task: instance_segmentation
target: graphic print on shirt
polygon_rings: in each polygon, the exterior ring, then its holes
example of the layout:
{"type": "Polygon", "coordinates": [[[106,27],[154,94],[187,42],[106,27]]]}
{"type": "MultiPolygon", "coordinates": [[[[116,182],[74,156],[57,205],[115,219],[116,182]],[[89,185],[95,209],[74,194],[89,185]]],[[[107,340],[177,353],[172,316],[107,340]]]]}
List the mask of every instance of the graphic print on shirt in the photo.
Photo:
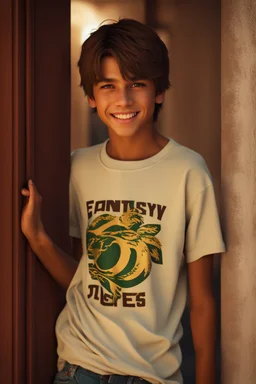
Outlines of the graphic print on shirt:
{"type": "Polygon", "coordinates": [[[109,292],[114,304],[121,296],[122,288],[131,288],[143,282],[150,274],[152,265],[152,261],[157,264],[162,264],[162,253],[161,244],[156,235],[161,231],[161,225],[157,224],[144,224],[144,220],[137,208],[133,208],[131,204],[127,211],[120,216],[116,216],[109,214],[103,214],[94,219],[87,229],[87,242],[88,256],[91,261],[89,264],[89,271],[92,279],[96,280],[109,292]]]}

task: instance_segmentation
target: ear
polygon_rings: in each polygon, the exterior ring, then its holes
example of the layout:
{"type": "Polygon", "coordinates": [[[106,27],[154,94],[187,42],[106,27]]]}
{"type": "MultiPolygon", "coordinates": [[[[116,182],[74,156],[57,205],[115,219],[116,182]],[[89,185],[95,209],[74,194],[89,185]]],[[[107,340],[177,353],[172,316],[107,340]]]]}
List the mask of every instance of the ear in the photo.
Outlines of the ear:
{"type": "Polygon", "coordinates": [[[165,91],[162,93],[157,95],[155,99],[155,103],[159,104],[163,103],[165,96],[165,91]]]}
{"type": "Polygon", "coordinates": [[[91,108],[95,108],[96,107],[96,103],[94,99],[93,99],[88,96],[87,99],[88,99],[88,103],[91,108]]]}

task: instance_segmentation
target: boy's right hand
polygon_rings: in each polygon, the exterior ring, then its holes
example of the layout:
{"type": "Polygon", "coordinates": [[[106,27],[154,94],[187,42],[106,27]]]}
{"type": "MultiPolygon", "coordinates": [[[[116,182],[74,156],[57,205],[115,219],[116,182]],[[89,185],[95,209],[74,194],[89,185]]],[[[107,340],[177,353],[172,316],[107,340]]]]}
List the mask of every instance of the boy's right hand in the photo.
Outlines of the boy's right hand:
{"type": "Polygon", "coordinates": [[[41,206],[42,198],[34,185],[30,179],[28,182],[28,189],[22,188],[21,193],[25,198],[26,196],[26,201],[24,205],[21,217],[21,230],[28,240],[30,244],[35,244],[39,241],[41,237],[45,236],[45,231],[41,219],[41,206]]]}

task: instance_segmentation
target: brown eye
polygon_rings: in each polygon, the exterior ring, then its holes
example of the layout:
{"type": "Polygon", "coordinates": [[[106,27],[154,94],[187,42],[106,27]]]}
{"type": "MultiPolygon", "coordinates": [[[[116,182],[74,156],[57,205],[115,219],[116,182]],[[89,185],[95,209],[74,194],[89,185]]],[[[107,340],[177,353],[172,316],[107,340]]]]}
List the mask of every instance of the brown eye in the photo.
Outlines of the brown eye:
{"type": "Polygon", "coordinates": [[[104,85],[99,88],[103,89],[107,89],[113,86],[112,84],[106,84],[108,85],[104,85]]]}
{"type": "Polygon", "coordinates": [[[147,85],[143,83],[142,83],[134,83],[133,86],[138,87],[143,87],[147,85]]]}

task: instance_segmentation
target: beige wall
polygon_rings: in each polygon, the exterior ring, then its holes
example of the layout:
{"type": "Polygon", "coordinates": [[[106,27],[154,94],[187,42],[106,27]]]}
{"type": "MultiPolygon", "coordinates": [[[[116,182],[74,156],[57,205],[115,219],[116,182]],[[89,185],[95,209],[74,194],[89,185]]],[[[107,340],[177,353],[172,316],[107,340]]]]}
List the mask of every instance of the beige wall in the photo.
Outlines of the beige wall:
{"type": "Polygon", "coordinates": [[[220,144],[221,122],[220,115],[221,111],[220,104],[220,5],[217,0],[214,6],[211,1],[202,4],[198,1],[190,1],[189,4],[173,5],[167,2],[159,2],[158,11],[158,21],[169,28],[169,42],[171,82],[172,86],[165,104],[165,109],[160,119],[161,129],[164,133],[170,135],[176,140],[202,154],[206,161],[213,176],[218,201],[219,201],[220,179],[220,144]]]}
{"type": "Polygon", "coordinates": [[[254,384],[256,380],[256,366],[255,362],[256,350],[256,201],[255,193],[256,189],[256,26],[256,2],[252,0],[243,0],[239,1],[223,0],[222,5],[222,180],[223,212],[224,226],[228,251],[222,258],[221,278],[222,293],[222,384],[254,384]]]}

